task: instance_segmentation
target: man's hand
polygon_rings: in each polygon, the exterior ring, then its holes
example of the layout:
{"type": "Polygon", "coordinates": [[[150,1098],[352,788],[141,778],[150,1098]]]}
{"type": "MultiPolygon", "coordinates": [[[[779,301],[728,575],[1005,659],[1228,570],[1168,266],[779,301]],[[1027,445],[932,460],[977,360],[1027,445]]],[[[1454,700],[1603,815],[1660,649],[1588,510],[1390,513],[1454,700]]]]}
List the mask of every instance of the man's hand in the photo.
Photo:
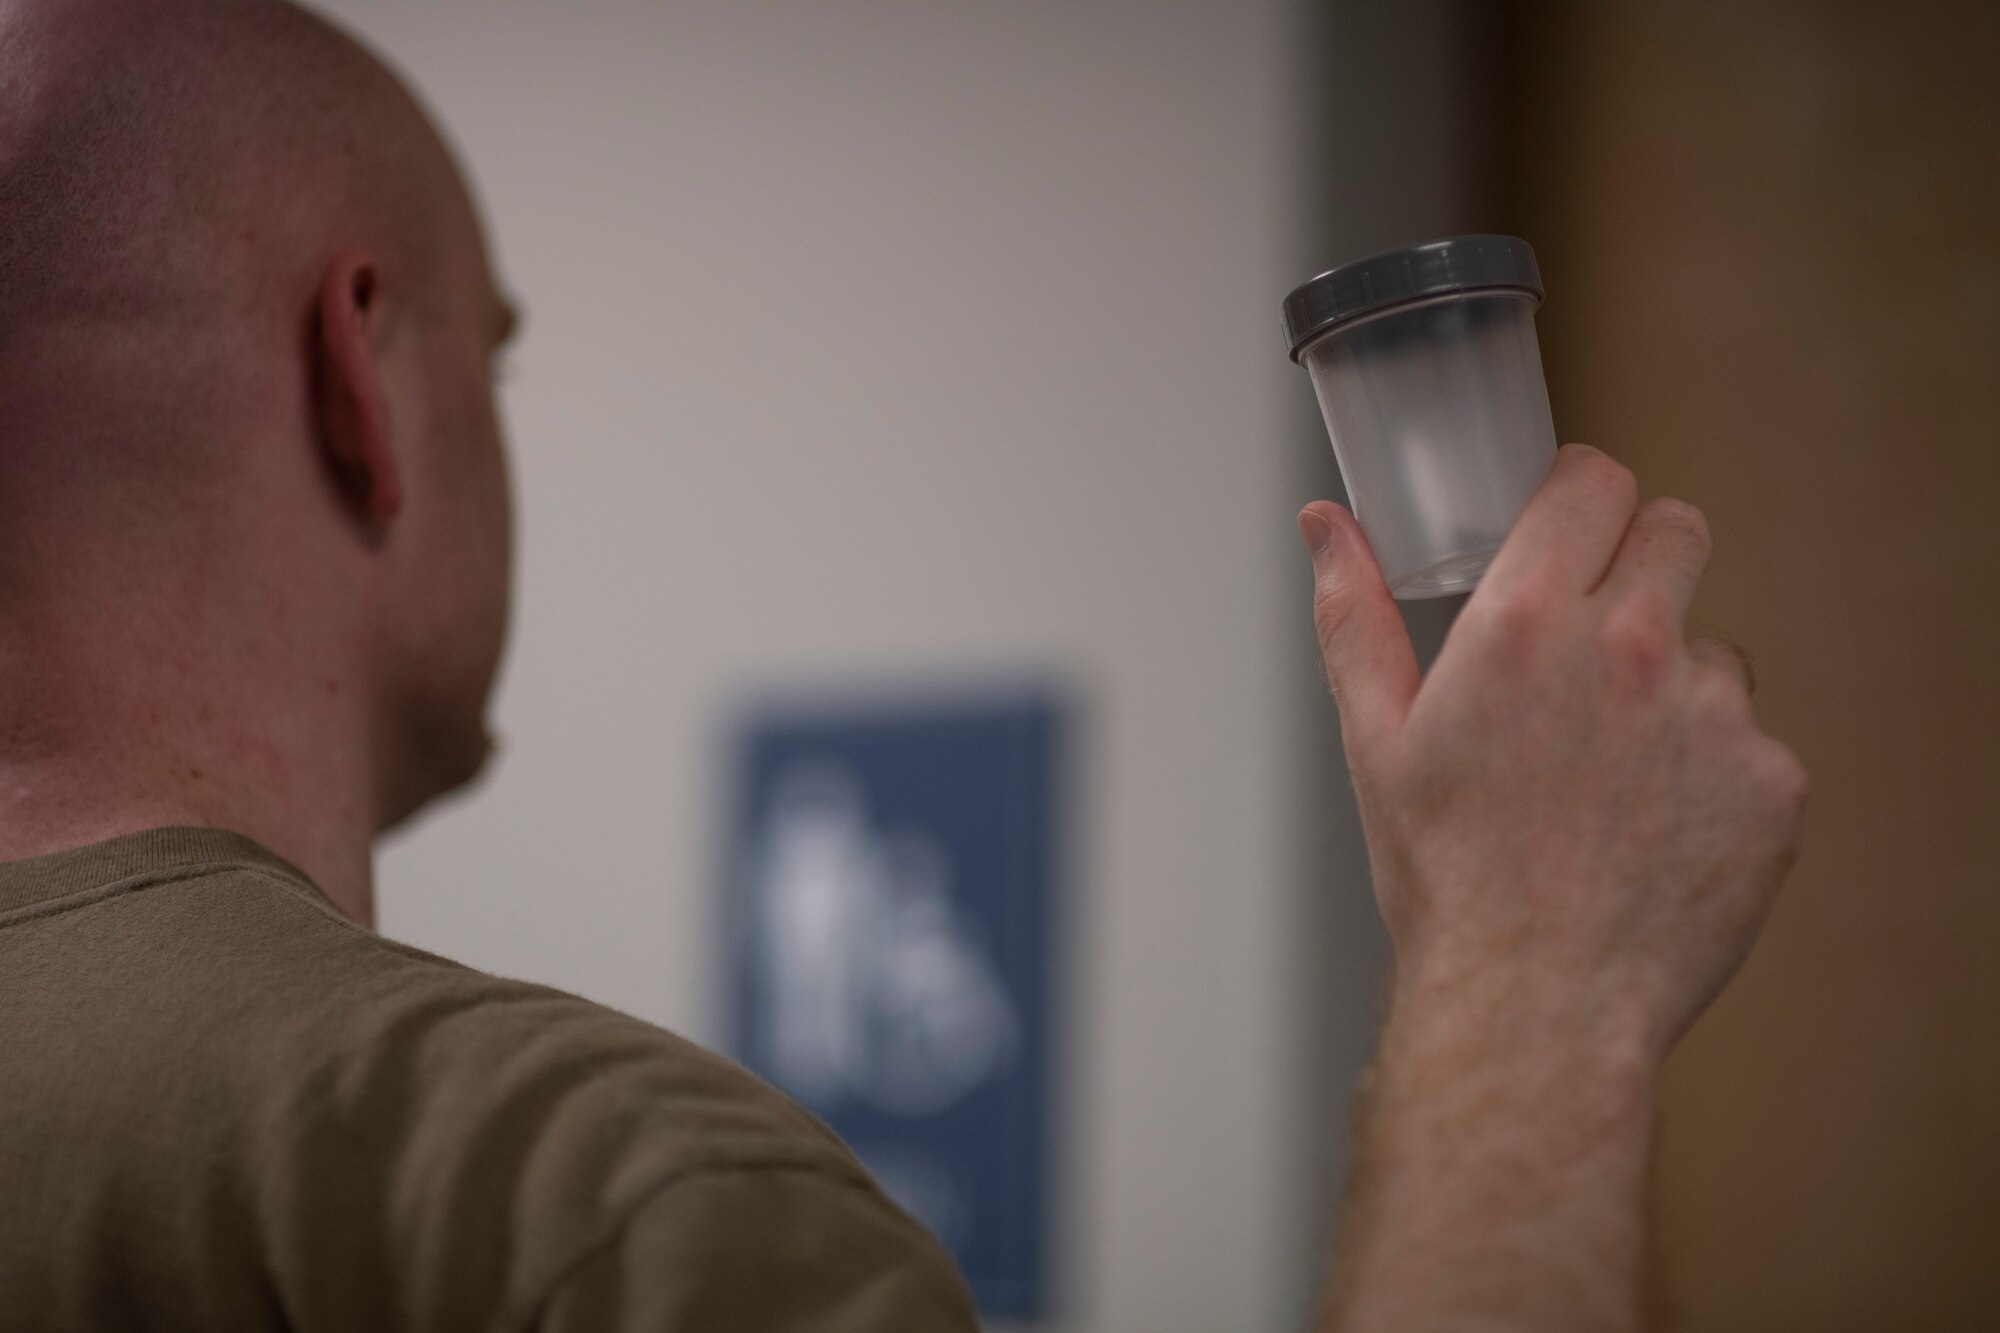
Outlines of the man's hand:
{"type": "Polygon", "coordinates": [[[1400,985],[1478,985],[1496,969],[1554,1002],[1587,1007],[1630,1029],[1661,1055],[1735,972],[1795,854],[1805,772],[1788,748],[1757,730],[1738,656],[1714,640],[1683,645],[1681,625],[1710,549],[1699,511],[1666,498],[1636,510],[1633,475],[1597,450],[1568,445],[1462,613],[1428,679],[1421,682],[1410,644],[1361,531],[1346,512],[1324,501],[1307,507],[1300,524],[1315,543],[1316,619],[1364,822],[1379,901],[1394,941],[1400,985]]]}
{"type": "Polygon", "coordinates": [[[1316,571],[1315,613],[1397,969],[1391,1011],[1373,1089],[1335,1314],[1343,1327],[1633,1327],[1636,1323],[1652,1075],[1667,1051],[1740,966],[1795,855],[1806,776],[1792,752],[1757,729],[1739,656],[1716,641],[1683,642],[1682,621],[1710,552],[1702,516],[1672,499],[1637,507],[1633,475],[1599,451],[1568,445],[1455,624],[1426,680],[1362,532],[1345,510],[1317,502],[1299,516],[1316,571]]]}

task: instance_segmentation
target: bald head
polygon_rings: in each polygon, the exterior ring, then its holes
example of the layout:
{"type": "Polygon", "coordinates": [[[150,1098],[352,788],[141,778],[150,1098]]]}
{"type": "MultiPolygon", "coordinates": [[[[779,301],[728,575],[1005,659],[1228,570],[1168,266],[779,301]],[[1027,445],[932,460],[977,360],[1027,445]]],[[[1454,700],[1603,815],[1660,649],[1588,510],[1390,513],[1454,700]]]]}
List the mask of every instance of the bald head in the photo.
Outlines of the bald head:
{"type": "Polygon", "coordinates": [[[68,653],[130,661],[135,644],[92,645],[90,635],[142,633],[138,611],[101,626],[67,608],[131,601],[148,610],[174,606],[171,625],[201,625],[213,646],[186,648],[207,688],[296,687],[308,675],[342,699],[360,698],[377,825],[468,778],[485,752],[483,711],[505,620],[508,511],[488,361],[510,318],[496,293],[474,208],[450,154],[408,91],[357,42],[285,0],[0,0],[0,475],[0,631],[13,627],[16,673],[68,653]]]}
{"type": "Polygon", "coordinates": [[[410,96],[374,58],[330,25],[280,0],[0,0],[0,345],[49,321],[126,320],[179,308],[214,309],[218,297],[254,300],[269,284],[301,280],[312,252],[334,242],[367,244],[412,276],[423,276],[464,204],[450,158],[410,96]]]}

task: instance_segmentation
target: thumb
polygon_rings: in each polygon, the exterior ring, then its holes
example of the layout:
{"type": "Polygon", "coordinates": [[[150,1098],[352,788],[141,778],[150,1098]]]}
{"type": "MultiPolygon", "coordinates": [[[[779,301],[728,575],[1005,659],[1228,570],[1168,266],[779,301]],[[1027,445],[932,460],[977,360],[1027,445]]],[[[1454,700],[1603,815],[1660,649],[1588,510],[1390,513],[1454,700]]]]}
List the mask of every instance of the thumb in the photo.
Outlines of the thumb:
{"type": "Polygon", "coordinates": [[[1421,675],[1404,623],[1384,581],[1365,535],[1349,512],[1329,501],[1310,503],[1299,515],[1299,528],[1312,557],[1315,579],[1314,616],[1328,678],[1339,710],[1350,762],[1399,727],[1421,685],[1421,675]]]}

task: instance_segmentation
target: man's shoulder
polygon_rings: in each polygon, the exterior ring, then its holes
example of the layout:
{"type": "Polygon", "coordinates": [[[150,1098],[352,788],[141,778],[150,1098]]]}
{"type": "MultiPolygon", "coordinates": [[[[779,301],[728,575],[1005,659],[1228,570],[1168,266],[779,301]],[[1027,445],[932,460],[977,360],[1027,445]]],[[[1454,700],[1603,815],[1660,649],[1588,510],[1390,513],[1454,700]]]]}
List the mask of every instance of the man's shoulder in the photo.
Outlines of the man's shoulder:
{"type": "Polygon", "coordinates": [[[302,1208],[360,1201],[366,1222],[352,1233],[371,1250],[436,1257],[408,1268],[406,1300],[443,1318],[476,1291],[488,1292],[487,1316],[533,1308],[571,1271],[587,1271],[639,1237],[687,1225],[689,1204],[711,1219],[745,1214],[770,1198],[841,1199],[907,1240],[913,1254],[932,1254],[932,1244],[889,1203],[845,1144],[800,1104],[733,1062],[653,1023],[549,986],[495,976],[373,934],[304,901],[278,908],[290,921],[271,935],[262,964],[265,1036],[254,1058],[268,1062],[254,1109],[259,1175],[291,1182],[302,1208]]]}
{"type": "Polygon", "coordinates": [[[0,917],[0,1035],[10,1059],[10,1136],[0,1151],[18,1207],[0,1222],[0,1240],[29,1249],[35,1263],[10,1280],[71,1282],[78,1291],[116,1288],[140,1269],[185,1280],[153,1298],[191,1309],[223,1292],[321,1312],[328,1327],[787,1327],[721,1320],[716,1310],[763,1311],[782,1290],[843,1313],[805,1327],[966,1327],[966,1321],[879,1317],[869,1312],[964,1308],[949,1258],[885,1197],[840,1139],[778,1088],[663,1028],[544,985],[495,977],[377,936],[341,916],[304,878],[257,849],[204,834],[168,860],[146,844],[119,864],[97,855],[89,875],[40,875],[0,917]],[[59,1238],[116,1231],[129,1237],[135,1261],[59,1238]],[[600,1322],[607,1300],[639,1323],[600,1322]],[[624,1274],[651,1275],[629,1291],[624,1274]]]}
{"type": "Polygon", "coordinates": [[[330,1019],[340,1034],[326,1049],[366,1063],[373,1079],[405,1080],[447,1115],[458,1110],[504,1121],[526,1116],[547,1132],[573,1121],[598,1127],[593,1142],[608,1126],[649,1139],[661,1154],[660,1170],[783,1159],[860,1172],[840,1140],[799,1103],[733,1061],[655,1023],[550,986],[492,975],[429,953],[370,937],[357,948],[340,1011],[330,1019]]]}
{"type": "Polygon", "coordinates": [[[343,917],[306,881],[269,865],[219,863],[112,893],[87,895],[26,931],[7,931],[9,946],[25,956],[56,957],[87,952],[98,966],[75,987],[110,1028],[143,1048],[152,1030],[175,1031],[183,1070],[220,1097],[240,1093],[287,1127],[336,1122],[351,1150],[389,1142],[423,1162],[442,1162],[455,1141],[474,1154],[517,1136],[629,1156],[633,1140],[643,1140],[656,1172],[756,1159],[809,1161],[837,1173],[862,1173],[838,1138],[799,1104],[735,1063],[653,1023],[546,985],[496,976],[382,936],[343,917]]]}
{"type": "Polygon", "coordinates": [[[372,972],[399,978],[382,995],[356,999],[351,1047],[387,1106],[399,1085],[417,1090],[386,1140],[410,1196],[427,1201],[401,1239],[414,1253],[456,1251],[459,1260],[414,1271],[413,1305],[443,1312],[461,1297],[468,1267],[505,1255],[492,1277],[495,1327],[555,1330],[694,1326],[720,1330],[822,1327],[831,1333],[898,1328],[967,1329],[975,1326],[964,1287],[946,1251],[882,1192],[845,1144],[798,1103],[738,1065],[662,1028],[559,990],[484,974],[402,946],[371,940],[372,972]]]}
{"type": "MultiPolygon", "coordinates": [[[[537,1140],[587,1125],[578,1148],[636,1136],[650,1143],[663,1171],[755,1160],[809,1163],[840,1173],[861,1171],[839,1139],[797,1102],[739,1065],[657,1024],[551,986],[494,975],[363,929],[317,904],[295,900],[278,909],[293,918],[282,931],[258,931],[260,958],[245,983],[270,999],[264,1018],[297,1062],[300,1096],[315,1098],[325,1088],[341,1089],[333,1105],[368,1108],[389,1127],[419,1133],[429,1120],[504,1138],[532,1127],[537,1140]]],[[[225,871],[218,878],[258,872],[225,871]]]]}
{"type": "MultiPolygon", "coordinates": [[[[332,1327],[504,1326],[551,1301],[593,1299],[604,1273],[644,1253],[681,1275],[747,1273],[780,1254],[817,1255],[815,1272],[857,1274],[899,1255],[917,1272],[949,1275],[949,1263],[878,1190],[846,1146],[803,1107],[739,1066],[658,1026],[554,988],[489,975],[356,927],[290,869],[229,843],[214,855],[132,858],[144,863],[16,882],[16,906],[0,912],[0,1002],[9,1067],[9,1136],[0,1153],[13,1192],[0,1239],[36,1259],[1,1282],[66,1280],[85,1290],[114,1289],[136,1272],[113,1252],[62,1242],[69,1234],[130,1234],[146,1269],[326,1312],[332,1327]],[[880,1238],[873,1248],[815,1251],[827,1229],[880,1238]],[[719,1268],[696,1254],[718,1244],[750,1268],[719,1268]]],[[[167,1303],[209,1300],[192,1286],[153,1293],[167,1303]]]]}

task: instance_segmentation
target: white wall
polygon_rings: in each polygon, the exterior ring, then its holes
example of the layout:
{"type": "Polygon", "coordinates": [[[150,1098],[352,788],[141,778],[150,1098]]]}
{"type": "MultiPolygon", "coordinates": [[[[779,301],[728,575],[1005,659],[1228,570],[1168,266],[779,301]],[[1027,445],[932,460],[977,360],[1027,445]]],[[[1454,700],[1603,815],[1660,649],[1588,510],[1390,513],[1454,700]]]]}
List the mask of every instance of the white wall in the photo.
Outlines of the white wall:
{"type": "MultiPolygon", "coordinates": [[[[516,448],[522,539],[516,636],[497,711],[506,753],[486,788],[388,847],[380,881],[384,932],[496,971],[552,982],[709,1040],[717,1036],[721,714],[747,686],[938,679],[1022,667],[1075,678],[1086,704],[1064,1147],[1066,1328],[1154,1333],[1290,1328],[1310,1291],[1317,1182],[1297,1153],[1303,1137],[1337,1137],[1334,1108],[1302,1103],[1320,1037],[1297,1000],[1301,829],[1296,754],[1335,743],[1304,628],[1306,581],[1292,526],[1309,392],[1277,335],[1277,299],[1304,275],[1311,182],[1299,6],[1284,0],[1053,0],[951,5],[901,0],[341,0],[323,6],[389,50],[441,113],[486,200],[503,272],[529,317],[506,404],[516,448]]],[[[1366,898],[1352,856],[1317,879],[1356,903],[1366,898]]]]}

